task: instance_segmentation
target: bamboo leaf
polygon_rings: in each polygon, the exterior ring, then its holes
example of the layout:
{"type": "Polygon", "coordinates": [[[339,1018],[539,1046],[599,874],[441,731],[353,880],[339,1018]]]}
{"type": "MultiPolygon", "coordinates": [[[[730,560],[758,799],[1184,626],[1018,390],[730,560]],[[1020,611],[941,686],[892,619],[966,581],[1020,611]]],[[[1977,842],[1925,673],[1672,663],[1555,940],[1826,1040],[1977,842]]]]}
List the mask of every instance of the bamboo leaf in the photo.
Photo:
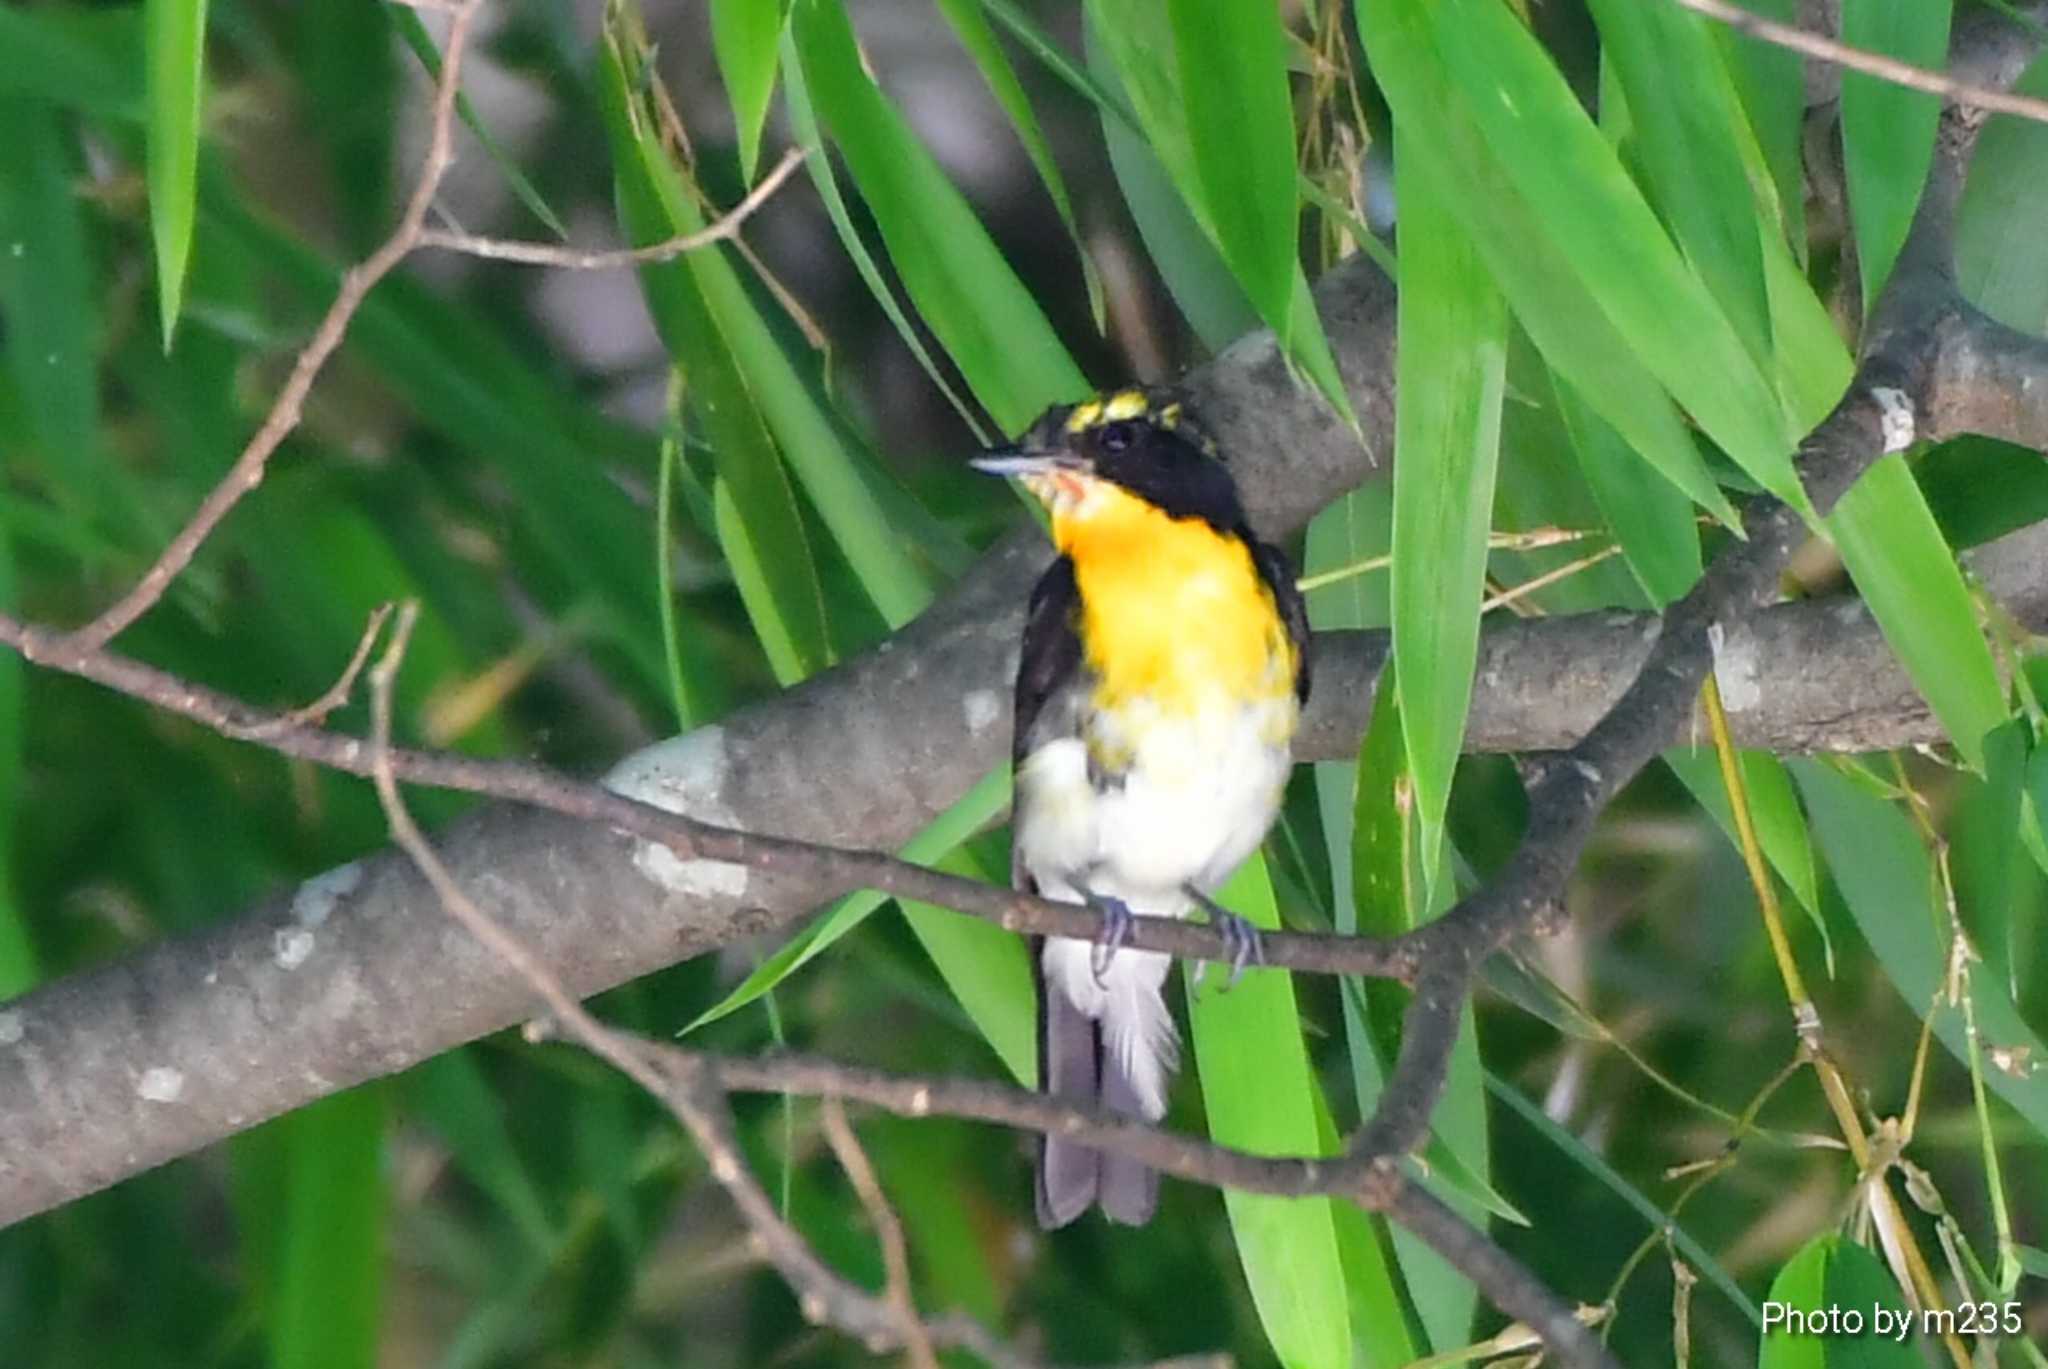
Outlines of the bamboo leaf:
{"type": "Polygon", "coordinates": [[[1286,68],[1286,40],[1277,5],[1265,3],[1214,4],[1209,0],[1169,0],[1168,9],[1195,175],[1220,250],[1262,317],[1286,346],[1292,338],[1290,322],[1297,257],[1297,213],[1294,131],[1286,68]]]}
{"type": "Polygon", "coordinates": [[[917,308],[980,401],[1004,432],[1019,432],[1050,405],[1084,394],[1090,387],[1038,307],[967,204],[864,70],[853,29],[839,0],[799,0],[793,15],[796,44],[818,118],[837,144],[880,229],[891,260],[917,308]]]}
{"type": "MultiPolygon", "coordinates": [[[[2029,333],[2048,332],[2048,243],[2039,229],[2048,219],[2048,125],[2002,115],[1992,117],[1980,134],[1971,158],[1963,197],[1957,209],[1955,258],[1958,282],[1966,297],[2006,324],[2029,333]]],[[[2048,97],[2048,56],[2042,56],[2013,85],[2014,92],[2048,97]]]]}
{"type": "Polygon", "coordinates": [[[1768,367],[1772,346],[1757,202],[1739,149],[1747,132],[1735,87],[1705,19],[1670,3],[1644,4],[1634,0],[1590,0],[1607,59],[1625,91],[1638,157],[1665,223],[1758,363],[1768,367]]]}
{"type": "Polygon", "coordinates": [[[1841,499],[1825,523],[1878,625],[1967,764],[1982,770],[1985,734],[2006,719],[2007,708],[1989,647],[1978,627],[1976,609],[1956,563],[1901,455],[1882,457],[1841,499]]]}
{"type": "MultiPolygon", "coordinates": [[[[948,987],[1018,1084],[1035,1088],[1037,1079],[1037,1000],[1025,940],[989,922],[913,900],[901,900],[904,916],[948,987]]],[[[967,844],[934,862],[936,868],[988,882],[1007,882],[1009,871],[978,858],[975,846],[967,844]]]]}
{"type": "Polygon", "coordinates": [[[284,1210],[279,1230],[268,1316],[269,1363],[281,1369],[371,1369],[377,1362],[382,1295],[385,1194],[382,1140],[387,1110],[382,1089],[372,1085],[330,1097],[299,1111],[279,1124],[289,1138],[284,1210]]]}
{"type": "MultiPolygon", "coordinates": [[[[1220,976],[1210,973],[1204,990],[1187,969],[1194,1057],[1210,1134],[1215,1141],[1259,1155],[1314,1154],[1323,1152],[1323,1135],[1318,1126],[1314,1075],[1302,1036],[1298,1004],[1290,976],[1284,970],[1249,969],[1235,989],[1220,993],[1220,976]]],[[[1240,1261],[1275,1358],[1290,1369],[1349,1364],[1352,1349],[1351,1309],[1331,1199],[1289,1199],[1225,1190],[1223,1195],[1240,1261]]],[[[1262,857],[1254,855],[1216,896],[1224,904],[1262,928],[1278,928],[1278,911],[1262,857]]]]}
{"type": "MultiPolygon", "coordinates": [[[[1462,747],[1476,653],[1499,444],[1506,347],[1506,316],[1502,302],[1453,214],[1423,176],[1396,172],[1405,231],[1400,258],[1392,586],[1393,648],[1425,881],[1439,864],[1451,782],[1462,747]]],[[[1404,145],[1397,151],[1396,168],[1411,167],[1422,153],[1404,145]]]]}
{"type": "MultiPolygon", "coordinates": [[[[1932,160],[1940,99],[1870,75],[1846,70],[1842,74],[1841,110],[1844,168],[1866,312],[1882,288],[1905,241],[1932,160]]],[[[1847,45],[1939,70],[1946,65],[1952,0],[1842,0],[1841,35],[1847,45]]]]}
{"type": "MultiPolygon", "coordinates": [[[[1779,402],[1731,323],[1674,246],[1546,52],[1512,13],[1492,0],[1447,0],[1425,7],[1420,0],[1399,0],[1388,9],[1422,8],[1438,57],[1456,96],[1535,215],[1538,226],[1642,363],[1738,465],[1767,489],[1803,509],[1807,502],[1791,466],[1792,441],[1779,402]]],[[[1451,202],[1459,208],[1472,203],[1469,188],[1451,202]]]]}
{"type": "Polygon", "coordinates": [[[780,39],[788,15],[788,0],[711,0],[710,15],[714,52],[733,112],[743,181],[753,184],[762,135],[779,60],[780,39]]]}
{"type": "Polygon", "coordinates": [[[1653,605],[1661,607],[1682,596],[1700,576],[1702,563],[1693,503],[1674,485],[1658,476],[1568,382],[1551,373],[1559,415],[1569,433],[1580,470],[1604,518],[1613,529],[1629,565],[1653,605]]]}
{"type": "Polygon", "coordinates": [[[997,40],[985,14],[983,0],[938,0],[938,6],[1010,121],[1073,244],[1097,329],[1105,327],[1105,304],[1101,279],[1076,219],[1065,182],[1040,123],[1011,64],[997,40]]]}
{"type": "MultiPolygon", "coordinates": [[[[891,627],[903,625],[930,601],[933,585],[878,499],[862,466],[863,456],[849,444],[795,366],[722,251],[691,253],[683,259],[778,449],[860,581],[861,587],[891,627]]],[[[644,109],[641,95],[654,78],[639,20],[623,0],[608,9],[601,92],[605,98],[615,160],[641,166],[661,195],[665,210],[684,223],[697,211],[679,184],[651,111],[644,109]]]]}
{"type": "Polygon", "coordinates": [[[1725,521],[1734,521],[1734,510],[1717,488],[1664,389],[1612,324],[1565,254],[1552,243],[1537,214],[1456,93],[1422,5],[1413,0],[1357,6],[1359,36],[1402,129],[1402,137],[1419,150],[1420,173],[1432,179],[1444,204],[1468,210],[1460,219],[1520,323],[1546,359],[1647,460],[1695,501],[1725,521]]]}
{"type": "Polygon", "coordinates": [[[182,304],[194,227],[202,101],[207,0],[145,0],[149,116],[146,129],[148,198],[157,266],[159,312],[164,349],[168,352],[182,304]]]}

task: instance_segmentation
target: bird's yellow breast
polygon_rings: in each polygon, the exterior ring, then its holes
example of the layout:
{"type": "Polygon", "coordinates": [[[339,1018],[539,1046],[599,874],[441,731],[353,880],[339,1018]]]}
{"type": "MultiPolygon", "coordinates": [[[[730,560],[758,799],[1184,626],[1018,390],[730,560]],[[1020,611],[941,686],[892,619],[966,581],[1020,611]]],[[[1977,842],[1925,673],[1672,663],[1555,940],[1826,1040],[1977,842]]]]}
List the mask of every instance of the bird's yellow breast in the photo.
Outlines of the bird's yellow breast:
{"type": "Polygon", "coordinates": [[[1114,709],[1141,699],[1167,714],[1190,713],[1215,700],[1256,701],[1291,694],[1295,667],[1293,646],[1246,544],[1197,518],[1177,519],[1115,485],[1097,481],[1084,497],[1053,518],[1054,543],[1073,560],[1081,607],[1080,634],[1087,662],[1096,677],[1095,707],[1114,709]]]}

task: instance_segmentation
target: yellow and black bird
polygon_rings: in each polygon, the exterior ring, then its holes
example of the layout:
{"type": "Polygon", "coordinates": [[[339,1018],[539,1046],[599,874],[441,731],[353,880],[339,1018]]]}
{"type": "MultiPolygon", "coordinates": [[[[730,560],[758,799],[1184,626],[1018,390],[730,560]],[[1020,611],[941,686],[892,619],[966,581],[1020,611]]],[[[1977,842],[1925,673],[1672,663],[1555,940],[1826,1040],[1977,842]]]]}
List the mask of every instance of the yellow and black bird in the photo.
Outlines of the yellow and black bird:
{"type": "MultiPolygon", "coordinates": [[[[1047,938],[1032,947],[1039,997],[1041,1090],[1154,1121],[1163,1116],[1179,1038],[1162,993],[1169,956],[1120,948],[1135,914],[1182,917],[1199,906],[1235,943],[1237,969],[1257,951],[1256,932],[1207,897],[1262,840],[1275,817],[1291,763],[1290,745],[1310,681],[1306,614],[1285,554],[1250,533],[1232,477],[1180,399],[1167,392],[1131,389],[1049,411],[1019,443],[973,462],[983,472],[1016,476],[1047,506],[1058,557],[1034,587],[1015,686],[1013,880],[1018,887],[1097,908],[1105,921],[1099,943],[1047,938]]],[[[1135,1225],[1149,1221],[1157,1201],[1157,1174],[1138,1163],[1048,1136],[1041,1150],[1036,1199],[1042,1226],[1061,1227],[1097,1203],[1112,1220],[1135,1225]]]]}

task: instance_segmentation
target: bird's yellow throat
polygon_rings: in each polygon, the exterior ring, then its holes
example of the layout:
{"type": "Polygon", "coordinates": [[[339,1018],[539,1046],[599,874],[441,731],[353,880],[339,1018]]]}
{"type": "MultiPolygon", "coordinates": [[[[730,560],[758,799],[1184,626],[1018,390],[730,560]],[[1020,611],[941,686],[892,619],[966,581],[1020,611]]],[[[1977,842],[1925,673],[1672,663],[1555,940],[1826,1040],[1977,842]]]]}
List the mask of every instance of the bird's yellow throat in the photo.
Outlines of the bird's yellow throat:
{"type": "Polygon", "coordinates": [[[1216,696],[1247,701],[1289,694],[1294,676],[1293,647],[1245,543],[1198,518],[1174,519],[1148,502],[1107,481],[1088,480],[1085,495],[1053,508],[1053,542],[1073,560],[1082,608],[1079,630],[1086,658],[1098,678],[1096,706],[1114,708],[1141,697],[1170,712],[1185,712],[1216,696]]]}

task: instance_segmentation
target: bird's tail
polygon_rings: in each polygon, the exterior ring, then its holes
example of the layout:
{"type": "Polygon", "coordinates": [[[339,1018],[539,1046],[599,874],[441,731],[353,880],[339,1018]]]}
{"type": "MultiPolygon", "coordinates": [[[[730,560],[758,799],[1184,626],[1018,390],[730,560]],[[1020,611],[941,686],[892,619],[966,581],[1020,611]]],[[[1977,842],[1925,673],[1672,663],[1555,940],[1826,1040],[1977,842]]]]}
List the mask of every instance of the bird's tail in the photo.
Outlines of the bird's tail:
{"type": "MultiPolygon", "coordinates": [[[[1129,951],[1117,953],[1099,984],[1093,978],[1087,943],[1047,942],[1039,972],[1041,1089],[1052,1097],[1083,1104],[1095,1104],[1151,1122],[1164,1115],[1166,1079],[1177,1062],[1177,1038],[1161,992],[1168,957],[1129,951]],[[1086,975],[1085,1006],[1076,1000],[1076,975],[1086,975]]],[[[1157,1205],[1158,1173],[1134,1159],[1101,1152],[1070,1139],[1049,1135],[1042,1142],[1037,1185],[1038,1218],[1046,1230],[1064,1226],[1097,1202],[1110,1219],[1130,1226],[1148,1223],[1157,1205]]]]}

